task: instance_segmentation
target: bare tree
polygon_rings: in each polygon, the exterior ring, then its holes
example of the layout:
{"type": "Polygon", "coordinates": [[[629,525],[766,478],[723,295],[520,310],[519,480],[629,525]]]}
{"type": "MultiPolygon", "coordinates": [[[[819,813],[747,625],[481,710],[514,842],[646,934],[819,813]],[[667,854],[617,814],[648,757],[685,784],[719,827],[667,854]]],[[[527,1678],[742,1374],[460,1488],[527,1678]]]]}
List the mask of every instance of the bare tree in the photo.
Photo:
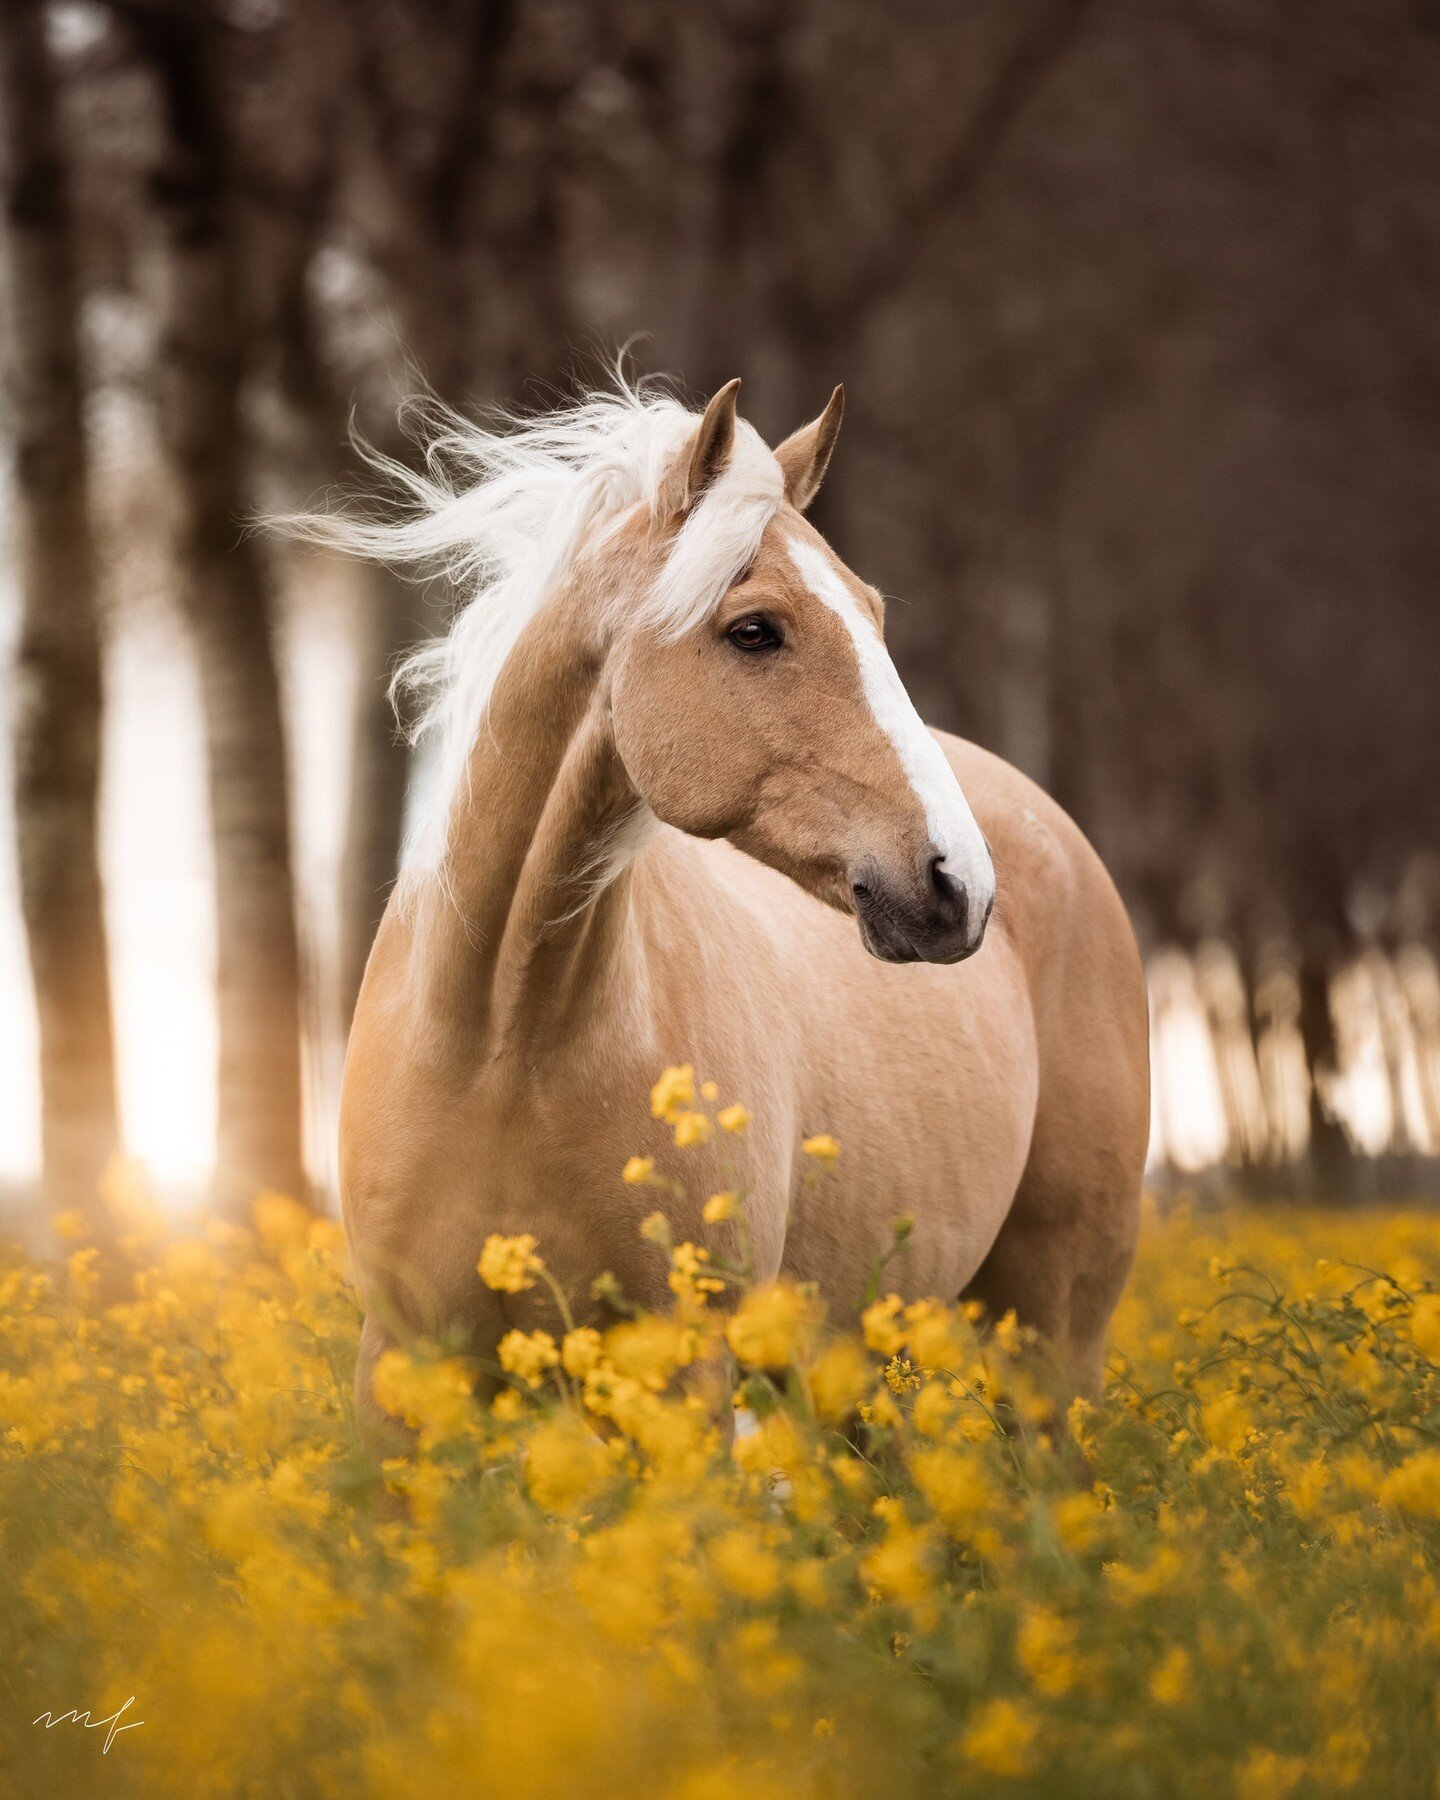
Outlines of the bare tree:
{"type": "Polygon", "coordinates": [[[3,121],[8,313],[8,390],[14,446],[16,534],[22,611],[17,684],[17,820],[21,893],[39,1019],[44,1187],[49,1205],[92,1212],[98,1200],[98,1179],[118,1139],[111,1011],[97,839],[102,682],[82,407],[83,390],[71,200],[42,0],[15,0],[0,10],[0,117],[3,121]]]}
{"type": "Polygon", "coordinates": [[[245,288],[236,239],[226,92],[223,78],[228,28],[216,11],[183,2],[123,7],[156,90],[161,146],[149,190],[162,244],[160,423],[178,497],[177,572],[198,657],[203,697],[217,896],[219,1059],[218,1178],[222,1200],[243,1210],[259,1186],[305,1192],[301,1144],[300,977],[291,850],[287,760],[272,629],[272,601],[264,558],[243,526],[251,509],[243,387],[247,371],[245,288]]]}

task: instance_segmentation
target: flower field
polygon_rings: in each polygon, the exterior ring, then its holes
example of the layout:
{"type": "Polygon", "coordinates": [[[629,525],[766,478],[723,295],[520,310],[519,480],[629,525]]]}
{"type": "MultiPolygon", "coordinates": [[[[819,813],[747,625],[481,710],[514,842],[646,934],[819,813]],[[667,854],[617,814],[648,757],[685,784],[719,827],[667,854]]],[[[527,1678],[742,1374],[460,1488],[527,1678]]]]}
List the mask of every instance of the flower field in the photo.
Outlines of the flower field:
{"type": "MultiPolygon", "coordinates": [[[[1115,1330],[1107,1396],[1059,1424],[1043,1351],[1008,1319],[981,1337],[964,1309],[875,1298],[858,1334],[831,1334],[812,1295],[777,1286],[721,1297],[736,1280],[721,1250],[744,1197],[715,1196],[712,1246],[671,1244],[662,1219],[646,1228],[672,1269],[676,1314],[507,1339],[499,1394],[478,1400],[473,1365],[421,1344],[381,1362],[381,1398],[413,1427],[414,1447],[374,1467],[355,1438],[349,1397],[359,1318],[338,1228],[273,1197],[259,1204],[254,1234],[216,1225],[178,1238],[150,1214],[137,1183],[115,1181],[128,1270],[122,1281],[85,1247],[56,1269],[11,1258],[0,1277],[0,1789],[25,1796],[484,1796],[709,1800],[954,1794],[1129,1796],[1433,1795],[1440,1756],[1440,1232],[1431,1218],[1285,1212],[1153,1217],[1115,1330]],[[676,1374],[713,1356],[722,1336],[739,1367],[745,1410],[733,1450],[676,1374]]],[[[542,1244],[493,1238],[475,1276],[503,1292],[546,1281],[542,1244]]],[[[813,1147],[817,1180],[842,1148],[825,1139],[813,1147]]]]}

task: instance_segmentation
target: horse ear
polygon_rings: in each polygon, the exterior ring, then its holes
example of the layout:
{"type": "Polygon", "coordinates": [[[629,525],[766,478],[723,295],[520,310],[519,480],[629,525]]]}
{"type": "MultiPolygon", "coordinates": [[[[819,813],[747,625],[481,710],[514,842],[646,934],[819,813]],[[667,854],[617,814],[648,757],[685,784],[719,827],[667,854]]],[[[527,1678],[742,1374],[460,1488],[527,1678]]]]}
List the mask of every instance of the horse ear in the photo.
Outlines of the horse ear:
{"type": "Polygon", "coordinates": [[[844,386],[836,386],[821,416],[795,432],[776,449],[775,454],[784,475],[786,497],[797,510],[804,511],[813,499],[823,479],[840,429],[844,406],[844,386]]]}
{"type": "Polygon", "coordinates": [[[686,514],[721,473],[730,455],[734,443],[737,401],[741,383],[737,376],[720,389],[710,401],[688,449],[682,451],[666,476],[660,494],[659,510],[662,516],[674,518],[686,514]]]}

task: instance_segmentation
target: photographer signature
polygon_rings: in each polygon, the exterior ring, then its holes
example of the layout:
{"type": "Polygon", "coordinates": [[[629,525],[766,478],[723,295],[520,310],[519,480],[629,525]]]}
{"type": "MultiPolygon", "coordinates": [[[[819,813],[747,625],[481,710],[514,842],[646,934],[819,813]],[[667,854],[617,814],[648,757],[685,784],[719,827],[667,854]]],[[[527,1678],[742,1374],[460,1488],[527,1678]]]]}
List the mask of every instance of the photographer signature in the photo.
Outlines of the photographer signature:
{"type": "Polygon", "coordinates": [[[47,1730],[67,1722],[83,1725],[87,1729],[109,1728],[102,1749],[102,1754],[106,1754],[120,1731],[138,1728],[144,1721],[138,1720],[123,1724],[118,1723],[122,1717],[135,1703],[135,1696],[131,1695],[108,1719],[92,1720],[88,1709],[82,1712],[76,1709],[57,1715],[44,1711],[31,1722],[36,1725],[43,1724],[47,1730]]]}

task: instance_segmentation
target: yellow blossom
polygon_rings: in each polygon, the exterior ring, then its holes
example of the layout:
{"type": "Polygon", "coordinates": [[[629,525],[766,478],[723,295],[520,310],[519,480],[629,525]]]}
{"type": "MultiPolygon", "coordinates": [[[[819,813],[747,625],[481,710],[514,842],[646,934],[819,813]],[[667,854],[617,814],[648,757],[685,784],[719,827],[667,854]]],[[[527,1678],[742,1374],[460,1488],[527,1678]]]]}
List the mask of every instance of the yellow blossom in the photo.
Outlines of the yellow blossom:
{"type": "Polygon", "coordinates": [[[1190,1699],[1192,1690],[1192,1661],[1186,1650],[1179,1646],[1171,1646],[1156,1664],[1150,1674],[1147,1688],[1151,1697],[1158,1704],[1171,1707],[1182,1705],[1190,1699]]]}
{"type": "Polygon", "coordinates": [[[1031,1769],[1038,1724],[1033,1711],[1009,1698],[995,1698],[977,1708],[961,1739],[961,1749],[967,1760],[984,1773],[1012,1779],[1024,1776],[1031,1769]]]}
{"type": "Polygon", "coordinates": [[[830,1134],[817,1134],[804,1139],[801,1146],[803,1153],[827,1168],[832,1168],[838,1161],[840,1153],[840,1143],[830,1134]]]}
{"type": "Polygon", "coordinates": [[[397,1347],[383,1351],[376,1361],[372,1382],[374,1395],[384,1409],[420,1432],[422,1444],[431,1445],[463,1434],[473,1423],[472,1391],[473,1381],[468,1369],[453,1359],[419,1358],[397,1347]]]}
{"type": "Polygon", "coordinates": [[[569,1331],[563,1338],[561,1349],[561,1360],[566,1373],[575,1379],[582,1380],[598,1365],[602,1354],[602,1340],[599,1332],[591,1327],[581,1327],[569,1331]]]}
{"type": "Polygon", "coordinates": [[[498,1291],[515,1293],[535,1286],[535,1276],[544,1266],[536,1251],[536,1239],[529,1232],[512,1236],[491,1234],[484,1243],[477,1267],[482,1280],[486,1286],[498,1291]]]}
{"type": "Polygon", "coordinates": [[[1075,1684],[1080,1672],[1080,1660],[1076,1653],[1076,1632],[1073,1624],[1048,1607],[1033,1607],[1021,1619],[1016,1642],[1017,1659],[1039,1693],[1051,1698],[1066,1694],[1075,1684]]]}
{"type": "Polygon", "coordinates": [[[1381,1506],[1429,1519],[1440,1519],[1440,1450],[1424,1450],[1413,1455],[1387,1476],[1379,1486],[1378,1496],[1381,1506]]]}
{"type": "Polygon", "coordinates": [[[860,1347],[851,1337],[840,1337],[828,1346],[807,1372],[806,1382],[818,1418],[829,1424],[838,1424],[853,1413],[867,1392],[873,1377],[873,1367],[860,1347]]]}
{"type": "Polygon", "coordinates": [[[726,1338],[739,1361],[746,1368],[778,1368],[787,1365],[803,1350],[816,1321],[816,1303],[811,1295],[790,1283],[768,1283],[751,1290],[727,1325],[726,1338]]]}
{"type": "Polygon", "coordinates": [[[651,1111],[654,1118],[672,1122],[680,1112],[695,1105],[696,1093],[693,1064],[668,1067],[654,1086],[651,1096],[651,1111]]]}
{"type": "Polygon", "coordinates": [[[743,1104],[735,1103],[719,1111],[716,1116],[716,1121],[725,1132],[733,1134],[743,1134],[751,1121],[751,1114],[743,1104]]]}
{"type": "Polygon", "coordinates": [[[903,1303],[898,1295],[892,1293],[868,1306],[861,1315],[861,1323],[865,1341],[871,1349],[888,1358],[896,1355],[904,1344],[903,1303]]]}
{"type": "Polygon", "coordinates": [[[694,1111],[680,1111],[671,1117],[674,1130],[674,1142],[678,1148],[690,1148],[708,1143],[712,1135],[712,1122],[706,1114],[694,1111]]]}
{"type": "Polygon", "coordinates": [[[709,1295],[724,1291],[725,1280],[709,1271],[710,1252],[705,1247],[686,1242],[674,1247],[671,1253],[671,1269],[667,1277],[669,1288],[683,1301],[693,1305],[703,1305],[709,1295]]]}
{"type": "Polygon", "coordinates": [[[877,1597],[912,1602],[922,1601],[930,1595],[933,1582],[933,1542],[928,1532],[906,1525],[893,1525],[883,1540],[861,1562],[861,1573],[865,1584],[877,1597]]]}
{"type": "Polygon", "coordinates": [[[498,1347],[499,1360],[506,1371],[533,1388],[538,1387],[547,1371],[558,1364],[561,1355],[551,1334],[543,1330],[535,1330],[527,1333],[513,1328],[501,1338],[498,1347]]]}
{"type": "Polygon", "coordinates": [[[780,1585],[781,1566],[774,1555],[753,1532],[735,1528],[722,1533],[710,1546],[709,1552],[711,1564],[720,1580],[734,1593],[748,1600],[764,1601],[774,1594],[780,1585]]]}
{"type": "Polygon", "coordinates": [[[630,1157],[624,1167],[621,1178],[624,1182],[634,1185],[647,1185],[653,1182],[655,1175],[655,1166],[653,1157],[635,1155],[630,1157]]]}
{"type": "Polygon", "coordinates": [[[1304,1759],[1265,1749],[1255,1749],[1248,1754],[1238,1773],[1236,1791],[1239,1800],[1286,1800],[1295,1792],[1305,1773],[1304,1759]]]}
{"type": "Polygon", "coordinates": [[[591,1505],[613,1476],[614,1466],[601,1441],[572,1414],[564,1414],[537,1427],[528,1438],[525,1469],[528,1488],[542,1510],[553,1513],[572,1513],[591,1505]]]}
{"type": "Polygon", "coordinates": [[[706,1201],[702,1210],[702,1217],[705,1223],[716,1224],[726,1222],[735,1216],[737,1202],[736,1195],[730,1191],[722,1191],[711,1195],[706,1201]]]}
{"type": "Polygon", "coordinates": [[[1431,1362],[1440,1363],[1440,1293],[1422,1293],[1416,1297],[1411,1317],[1411,1334],[1421,1353],[1431,1362]]]}
{"type": "Polygon", "coordinates": [[[987,1517],[992,1501],[990,1483],[983,1463],[975,1452],[943,1446],[914,1451],[911,1457],[911,1466],[917,1485],[934,1512],[951,1531],[963,1535],[970,1533],[987,1517]]]}

